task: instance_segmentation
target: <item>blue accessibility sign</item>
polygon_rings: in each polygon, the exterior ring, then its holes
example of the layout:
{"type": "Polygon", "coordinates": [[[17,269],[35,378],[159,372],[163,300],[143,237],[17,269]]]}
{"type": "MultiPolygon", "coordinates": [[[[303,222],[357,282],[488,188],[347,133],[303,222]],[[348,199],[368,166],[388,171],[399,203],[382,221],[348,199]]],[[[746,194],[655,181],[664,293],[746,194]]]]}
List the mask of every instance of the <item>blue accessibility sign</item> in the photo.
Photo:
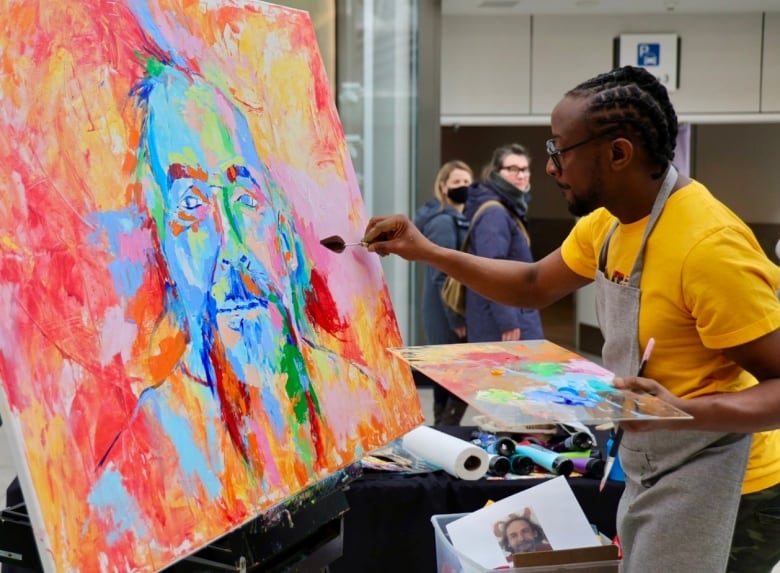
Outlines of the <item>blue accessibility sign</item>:
{"type": "Polygon", "coordinates": [[[637,46],[637,66],[656,66],[660,65],[660,51],[661,46],[660,43],[639,43],[637,46]]]}

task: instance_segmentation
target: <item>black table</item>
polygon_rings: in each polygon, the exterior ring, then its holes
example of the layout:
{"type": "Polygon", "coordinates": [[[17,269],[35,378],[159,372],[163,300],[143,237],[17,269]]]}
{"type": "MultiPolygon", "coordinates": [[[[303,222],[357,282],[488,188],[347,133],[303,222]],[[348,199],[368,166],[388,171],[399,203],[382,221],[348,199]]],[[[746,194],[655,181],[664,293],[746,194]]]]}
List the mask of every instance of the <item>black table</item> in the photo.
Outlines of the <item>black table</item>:
{"type": "MultiPolygon", "coordinates": [[[[329,573],[388,572],[410,572],[433,573],[436,569],[434,529],[430,520],[433,515],[471,512],[483,507],[488,500],[496,501],[543,482],[546,478],[529,478],[510,480],[483,479],[475,481],[466,481],[455,478],[442,471],[406,476],[390,474],[368,474],[350,483],[345,495],[349,508],[343,516],[342,557],[329,565],[329,573]]],[[[575,495],[588,519],[603,533],[612,538],[615,534],[615,518],[618,501],[623,489],[623,483],[608,481],[603,492],[598,492],[599,480],[580,477],[568,478],[575,495]]],[[[473,427],[439,427],[442,431],[467,439],[473,427]]],[[[8,491],[8,505],[23,501],[16,481],[8,491]]],[[[3,565],[2,572],[28,571],[3,565]]]]}
{"type": "MultiPolygon", "coordinates": [[[[543,482],[549,478],[529,478],[509,480],[485,479],[474,481],[461,480],[441,471],[428,474],[403,476],[387,474],[367,474],[351,483],[346,493],[349,509],[344,517],[343,555],[330,566],[330,573],[353,573],[362,571],[383,572],[410,572],[433,573],[436,569],[434,530],[431,521],[431,515],[472,512],[484,506],[488,500],[496,501],[543,482]]],[[[611,538],[615,535],[615,519],[618,501],[623,490],[623,483],[608,481],[603,492],[598,492],[599,480],[581,477],[567,478],[586,516],[603,533],[611,538]]],[[[472,428],[445,428],[439,429],[466,439],[472,428]]]]}

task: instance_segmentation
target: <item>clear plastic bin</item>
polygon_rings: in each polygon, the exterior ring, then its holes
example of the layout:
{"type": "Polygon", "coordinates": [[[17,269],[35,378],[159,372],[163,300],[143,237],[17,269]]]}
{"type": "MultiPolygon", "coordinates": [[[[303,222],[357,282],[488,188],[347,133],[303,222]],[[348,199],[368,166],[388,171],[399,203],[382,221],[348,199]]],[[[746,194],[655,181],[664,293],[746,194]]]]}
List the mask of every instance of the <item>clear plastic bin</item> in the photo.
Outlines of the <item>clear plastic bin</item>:
{"type": "Polygon", "coordinates": [[[566,573],[570,572],[583,573],[617,573],[621,572],[620,560],[595,561],[556,565],[550,565],[516,568],[486,569],[458,551],[453,546],[446,531],[446,526],[451,522],[469,514],[454,514],[435,515],[430,518],[434,527],[437,567],[437,573],[484,573],[492,571],[503,573],[566,573]]]}

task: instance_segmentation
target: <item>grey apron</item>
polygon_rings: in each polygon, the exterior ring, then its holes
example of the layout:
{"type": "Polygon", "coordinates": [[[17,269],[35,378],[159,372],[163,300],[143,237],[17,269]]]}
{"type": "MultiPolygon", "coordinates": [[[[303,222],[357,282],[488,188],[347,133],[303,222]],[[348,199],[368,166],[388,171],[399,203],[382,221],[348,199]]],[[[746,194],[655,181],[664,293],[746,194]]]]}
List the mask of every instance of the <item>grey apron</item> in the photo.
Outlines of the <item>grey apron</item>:
{"type": "MultiPolygon", "coordinates": [[[[732,537],[751,440],[751,435],[695,431],[653,431],[649,432],[625,432],[618,455],[625,474],[625,489],[618,508],[617,529],[624,553],[623,573],[719,573],[726,570],[732,537]]],[[[618,223],[611,229],[601,249],[595,285],[598,322],[604,338],[603,365],[620,376],[636,375],[640,361],[638,326],[640,299],[640,284],[646,242],[659,217],[677,179],[677,171],[670,166],[652,209],[636,260],[626,285],[612,283],[606,276],[608,245],[618,223]]],[[[654,333],[655,339],[663,339],[664,332],[654,333]]]]}

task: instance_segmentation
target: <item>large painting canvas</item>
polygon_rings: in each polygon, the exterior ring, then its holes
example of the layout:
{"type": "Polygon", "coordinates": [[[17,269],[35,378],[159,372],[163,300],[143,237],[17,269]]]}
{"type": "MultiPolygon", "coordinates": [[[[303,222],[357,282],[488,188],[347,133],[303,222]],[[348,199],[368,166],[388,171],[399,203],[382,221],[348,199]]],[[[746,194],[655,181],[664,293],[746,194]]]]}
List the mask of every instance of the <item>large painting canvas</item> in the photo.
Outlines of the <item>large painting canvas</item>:
{"type": "Polygon", "coordinates": [[[0,312],[2,408],[44,567],[51,571],[147,571],[160,569],[332,476],[372,448],[388,443],[423,420],[409,368],[400,366],[385,349],[401,342],[378,257],[360,248],[336,255],[319,244],[321,238],[338,233],[348,240],[359,239],[367,219],[308,14],[254,1],[131,0],[7,0],[0,3],[0,131],[0,312]]]}
{"type": "Polygon", "coordinates": [[[471,343],[394,348],[392,352],[458,396],[488,417],[493,426],[508,428],[530,425],[575,422],[598,424],[609,421],[667,418],[691,418],[688,414],[651,395],[616,389],[613,384],[614,373],[572,351],[545,339],[514,342],[471,343]]]}

